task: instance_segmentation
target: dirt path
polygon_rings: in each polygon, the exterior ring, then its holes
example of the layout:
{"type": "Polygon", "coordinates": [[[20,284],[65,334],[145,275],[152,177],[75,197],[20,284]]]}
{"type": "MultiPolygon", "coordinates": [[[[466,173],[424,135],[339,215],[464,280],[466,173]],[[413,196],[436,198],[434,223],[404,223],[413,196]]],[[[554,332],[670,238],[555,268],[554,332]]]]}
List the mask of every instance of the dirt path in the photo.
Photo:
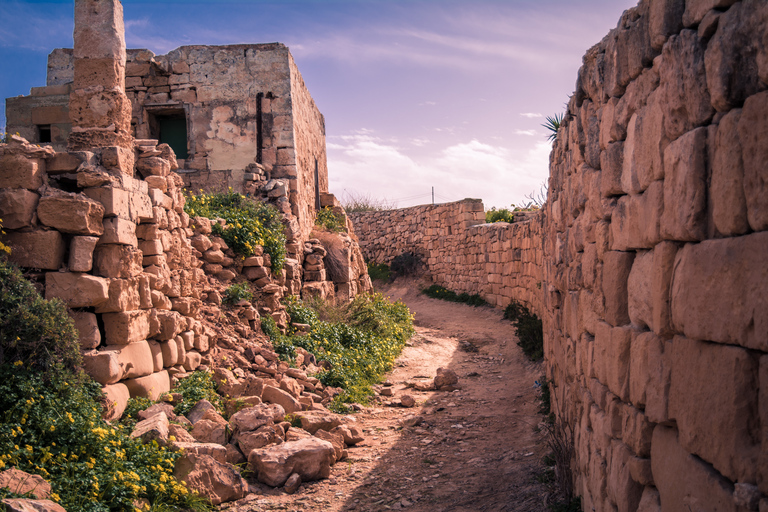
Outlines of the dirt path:
{"type": "Polygon", "coordinates": [[[542,374],[541,365],[528,362],[518,346],[511,323],[502,319],[502,312],[488,307],[478,308],[431,299],[420,294],[413,283],[399,281],[381,290],[394,299],[402,299],[415,315],[416,334],[402,353],[387,380],[393,396],[380,396],[365,410],[354,416],[366,435],[365,442],[349,449],[349,458],[333,466],[330,480],[305,483],[294,496],[260,485],[255,486],[258,492],[230,507],[239,512],[267,510],[344,512],[353,511],[407,510],[412,512],[545,511],[546,487],[535,480],[545,448],[540,435],[533,431],[540,420],[535,382],[542,374]],[[461,389],[451,392],[417,391],[407,385],[434,377],[437,367],[451,368],[458,376],[461,389]],[[415,408],[400,407],[401,396],[408,394],[416,400],[415,408]],[[413,426],[403,426],[408,419],[420,424],[413,426]]]}

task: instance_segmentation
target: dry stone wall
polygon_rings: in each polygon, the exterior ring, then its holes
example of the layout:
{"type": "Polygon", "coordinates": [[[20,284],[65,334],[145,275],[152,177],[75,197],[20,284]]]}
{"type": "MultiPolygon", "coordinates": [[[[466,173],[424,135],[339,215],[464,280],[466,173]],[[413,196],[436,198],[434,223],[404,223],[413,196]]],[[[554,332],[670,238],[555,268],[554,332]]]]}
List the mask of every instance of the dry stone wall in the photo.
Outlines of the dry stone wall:
{"type": "Polygon", "coordinates": [[[768,305],[767,301],[768,195],[768,3],[761,1],[719,2],[659,0],[645,1],[623,14],[618,27],[587,53],[551,157],[550,195],[545,210],[545,260],[547,280],[545,331],[547,368],[558,415],[575,428],[574,481],[586,510],[756,510],[768,506],[768,305]]]}
{"type": "Polygon", "coordinates": [[[581,496],[583,510],[612,511],[768,510],[768,202],[768,3],[758,0],[645,0],[623,14],[616,28],[587,53],[551,155],[549,196],[540,218],[511,226],[463,226],[459,204],[352,215],[364,252],[372,261],[385,262],[407,249],[423,255],[436,282],[455,290],[482,293],[521,252],[523,263],[516,295],[530,294],[544,323],[546,368],[558,421],[574,430],[572,466],[576,494],[581,496]],[[510,247],[504,238],[493,239],[492,232],[512,234],[510,247]]]}
{"type": "Polygon", "coordinates": [[[436,283],[458,293],[478,294],[491,304],[504,307],[513,299],[527,303],[537,314],[541,314],[541,289],[543,276],[542,257],[542,219],[540,215],[522,214],[518,217],[522,222],[485,224],[484,206],[480,200],[466,199],[458,202],[435,205],[426,205],[394,210],[351,213],[350,218],[354,224],[364,256],[371,262],[389,264],[396,257],[406,252],[416,253],[436,283]]]}

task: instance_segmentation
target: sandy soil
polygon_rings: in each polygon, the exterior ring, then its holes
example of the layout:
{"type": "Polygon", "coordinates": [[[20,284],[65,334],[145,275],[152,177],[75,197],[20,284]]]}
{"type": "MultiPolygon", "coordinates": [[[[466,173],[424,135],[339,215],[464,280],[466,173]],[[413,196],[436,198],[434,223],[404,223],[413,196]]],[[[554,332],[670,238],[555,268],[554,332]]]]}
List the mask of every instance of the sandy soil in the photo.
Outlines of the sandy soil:
{"type": "Polygon", "coordinates": [[[257,484],[253,486],[254,493],[227,508],[240,512],[268,510],[345,512],[354,511],[408,510],[413,512],[544,511],[547,489],[534,478],[541,470],[541,458],[547,452],[542,436],[534,430],[539,421],[536,381],[543,373],[542,365],[529,362],[522,353],[510,322],[502,320],[502,311],[488,307],[479,308],[432,299],[420,294],[417,282],[399,280],[380,289],[394,299],[402,299],[415,315],[416,334],[398,359],[382,390],[392,389],[392,396],[380,395],[364,410],[354,416],[366,435],[365,442],[349,449],[349,458],[332,466],[331,479],[306,483],[293,495],[257,484]],[[418,391],[411,387],[414,382],[425,382],[435,376],[437,367],[449,368],[458,375],[460,389],[452,392],[418,391]],[[413,408],[401,407],[400,402],[402,395],[411,395],[417,403],[413,408]],[[403,426],[408,419],[421,423],[414,426],[403,426]]]}

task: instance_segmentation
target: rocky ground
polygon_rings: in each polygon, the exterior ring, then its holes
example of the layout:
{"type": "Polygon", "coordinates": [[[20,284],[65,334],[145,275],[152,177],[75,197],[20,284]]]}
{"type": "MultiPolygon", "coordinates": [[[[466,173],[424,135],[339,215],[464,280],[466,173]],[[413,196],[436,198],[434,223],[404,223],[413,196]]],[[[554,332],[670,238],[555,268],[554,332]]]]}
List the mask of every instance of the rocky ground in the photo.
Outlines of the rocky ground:
{"type": "Polygon", "coordinates": [[[349,457],[332,466],[330,479],[305,483],[293,495],[259,484],[251,484],[251,493],[243,500],[222,505],[222,509],[238,512],[270,510],[303,511],[368,511],[391,510],[428,511],[544,511],[548,489],[535,478],[542,472],[541,459],[547,452],[544,440],[536,428],[540,420],[537,382],[543,373],[542,365],[529,362],[517,345],[512,324],[502,319],[502,311],[488,307],[478,308],[431,299],[418,293],[419,283],[399,280],[381,290],[394,299],[402,299],[415,315],[416,334],[401,355],[375,400],[355,417],[366,438],[364,442],[348,449],[349,457]],[[460,389],[453,391],[418,391],[419,383],[431,381],[439,367],[452,369],[458,376],[460,389]],[[403,407],[409,403],[408,395],[416,402],[412,407],[403,407]]]}

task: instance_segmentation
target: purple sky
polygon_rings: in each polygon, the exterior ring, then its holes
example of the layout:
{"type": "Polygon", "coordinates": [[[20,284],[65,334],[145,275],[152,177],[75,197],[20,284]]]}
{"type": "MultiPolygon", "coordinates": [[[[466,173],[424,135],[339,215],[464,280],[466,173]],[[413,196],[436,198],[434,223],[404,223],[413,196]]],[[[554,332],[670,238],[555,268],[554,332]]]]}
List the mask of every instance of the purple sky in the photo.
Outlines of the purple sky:
{"type": "MultiPolygon", "coordinates": [[[[542,125],[545,116],[561,112],[573,89],[583,53],[616,25],[622,11],[636,4],[636,0],[343,0],[138,1],[123,0],[128,48],[148,48],[159,55],[184,44],[216,44],[282,42],[289,46],[313,98],[326,118],[330,188],[338,197],[365,196],[401,207],[431,202],[431,187],[435,188],[436,203],[474,197],[483,199],[486,207],[526,203],[525,196],[538,191],[547,178],[549,147],[542,125]]],[[[73,2],[0,1],[0,98],[29,93],[30,87],[44,85],[47,53],[54,48],[72,46],[73,2]]],[[[0,117],[0,128],[5,124],[4,111],[0,117]]]]}

